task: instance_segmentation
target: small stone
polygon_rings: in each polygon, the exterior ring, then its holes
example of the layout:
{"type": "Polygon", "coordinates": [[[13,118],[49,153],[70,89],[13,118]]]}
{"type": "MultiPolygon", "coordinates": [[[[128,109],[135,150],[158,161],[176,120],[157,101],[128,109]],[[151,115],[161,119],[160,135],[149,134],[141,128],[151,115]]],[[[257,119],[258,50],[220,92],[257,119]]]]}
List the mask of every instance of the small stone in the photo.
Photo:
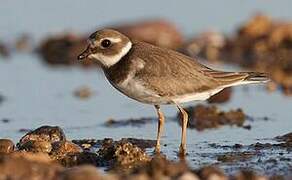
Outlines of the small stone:
{"type": "Polygon", "coordinates": [[[86,144],[81,144],[82,149],[89,150],[92,146],[93,145],[89,144],[84,143],[86,144]]]}
{"type": "Polygon", "coordinates": [[[74,93],[75,96],[81,99],[86,99],[90,97],[90,95],[91,97],[93,93],[92,91],[89,87],[83,86],[85,87],[81,87],[75,90],[74,93]]]}
{"type": "Polygon", "coordinates": [[[135,146],[130,143],[119,143],[121,144],[117,144],[114,156],[115,156],[116,161],[115,166],[119,167],[126,168],[126,169],[131,168],[135,165],[142,163],[144,163],[150,161],[150,157],[142,150],[136,146],[135,146]]]}
{"type": "Polygon", "coordinates": [[[0,139],[0,154],[3,153],[10,153],[14,151],[14,144],[11,140],[7,139],[0,139]]]}
{"type": "Polygon", "coordinates": [[[226,180],[228,179],[222,171],[217,168],[210,166],[209,167],[205,167],[199,170],[198,174],[200,178],[200,179],[209,180],[226,180]]]}
{"type": "Polygon", "coordinates": [[[0,121],[3,123],[8,123],[12,120],[5,118],[0,121]]]}
{"type": "Polygon", "coordinates": [[[31,36],[30,36],[27,34],[22,34],[17,40],[15,44],[16,49],[19,51],[31,51],[33,49],[32,46],[32,41],[31,36]]]}
{"type": "Polygon", "coordinates": [[[150,157],[145,153],[145,151],[134,145],[124,140],[116,141],[111,140],[113,139],[105,139],[97,153],[100,159],[98,163],[102,166],[109,166],[114,169],[119,170],[125,170],[130,169],[135,166],[141,164],[145,163],[150,161],[150,157]]]}

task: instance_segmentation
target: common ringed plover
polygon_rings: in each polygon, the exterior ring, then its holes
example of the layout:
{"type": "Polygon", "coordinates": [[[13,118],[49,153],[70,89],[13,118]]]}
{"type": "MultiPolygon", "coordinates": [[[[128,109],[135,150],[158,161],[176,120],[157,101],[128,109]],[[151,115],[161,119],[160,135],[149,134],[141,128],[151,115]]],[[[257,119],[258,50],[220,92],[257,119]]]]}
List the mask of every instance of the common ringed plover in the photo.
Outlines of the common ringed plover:
{"type": "Polygon", "coordinates": [[[118,90],[127,96],[140,102],[154,105],[158,116],[158,120],[157,141],[155,151],[160,152],[160,139],[164,123],[164,115],[160,109],[160,105],[167,104],[175,104],[181,114],[182,130],[179,153],[183,155],[186,153],[186,131],[188,119],[188,114],[180,105],[181,103],[199,100],[205,100],[227,87],[238,85],[265,82],[269,80],[264,73],[250,72],[225,72],[211,69],[199,63],[193,58],[187,56],[172,50],[159,47],[132,39],[117,31],[110,29],[103,29],[95,32],[89,36],[88,43],[88,48],[78,56],[79,61],[88,57],[88,58],[96,60],[102,67],[105,75],[111,84],[118,90]]]}

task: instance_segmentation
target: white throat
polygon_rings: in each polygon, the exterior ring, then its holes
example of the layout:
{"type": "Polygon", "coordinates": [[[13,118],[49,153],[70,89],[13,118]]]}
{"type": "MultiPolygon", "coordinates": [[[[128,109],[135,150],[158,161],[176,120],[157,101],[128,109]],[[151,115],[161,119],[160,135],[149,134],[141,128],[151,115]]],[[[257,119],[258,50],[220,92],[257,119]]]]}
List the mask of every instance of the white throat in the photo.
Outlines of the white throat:
{"type": "Polygon", "coordinates": [[[132,46],[132,44],[130,41],[125,45],[127,46],[123,47],[119,54],[114,55],[110,56],[106,56],[100,53],[92,54],[88,57],[96,59],[102,63],[105,67],[109,67],[112,66],[118,62],[119,62],[120,59],[128,53],[132,46]]]}

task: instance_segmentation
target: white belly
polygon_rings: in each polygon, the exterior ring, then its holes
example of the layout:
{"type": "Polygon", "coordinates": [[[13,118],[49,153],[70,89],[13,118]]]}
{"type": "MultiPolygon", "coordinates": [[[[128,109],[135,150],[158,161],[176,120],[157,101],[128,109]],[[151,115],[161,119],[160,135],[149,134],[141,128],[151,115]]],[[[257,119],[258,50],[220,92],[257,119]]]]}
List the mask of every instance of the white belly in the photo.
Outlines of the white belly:
{"type": "Polygon", "coordinates": [[[149,89],[146,88],[142,83],[137,80],[133,79],[129,79],[122,82],[123,83],[116,84],[112,82],[109,80],[110,83],[118,90],[129,97],[143,103],[150,104],[166,104],[170,102],[166,102],[165,98],[162,97],[157,94],[153,91],[149,89]]]}

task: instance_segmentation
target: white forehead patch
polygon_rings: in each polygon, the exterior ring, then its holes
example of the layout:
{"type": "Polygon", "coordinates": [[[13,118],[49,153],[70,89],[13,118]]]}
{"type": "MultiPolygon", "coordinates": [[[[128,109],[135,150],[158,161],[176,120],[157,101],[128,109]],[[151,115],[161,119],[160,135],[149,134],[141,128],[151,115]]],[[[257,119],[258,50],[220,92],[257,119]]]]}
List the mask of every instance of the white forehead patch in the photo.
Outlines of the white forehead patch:
{"type": "MultiPolygon", "coordinates": [[[[132,43],[129,41],[122,49],[118,54],[114,55],[105,55],[101,53],[98,53],[89,55],[89,58],[92,58],[97,60],[101,62],[105,67],[109,67],[115,64],[124,56],[128,53],[132,46],[132,43]]],[[[108,39],[111,40],[113,39],[108,39]]],[[[118,37],[117,39],[119,39],[118,37]]]]}

